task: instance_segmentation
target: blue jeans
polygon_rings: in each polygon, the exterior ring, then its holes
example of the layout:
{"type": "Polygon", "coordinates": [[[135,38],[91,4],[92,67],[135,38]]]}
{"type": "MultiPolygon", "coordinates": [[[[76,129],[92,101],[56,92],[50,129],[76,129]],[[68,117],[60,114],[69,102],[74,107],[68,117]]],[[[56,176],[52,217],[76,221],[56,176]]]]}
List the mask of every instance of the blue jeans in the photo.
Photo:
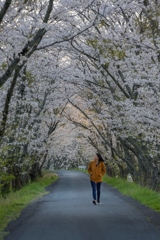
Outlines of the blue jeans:
{"type": "Polygon", "coordinates": [[[91,181],[92,191],[93,199],[96,200],[98,201],[96,202],[100,202],[100,196],[101,190],[100,192],[101,188],[101,182],[97,182],[97,183],[93,181],[91,181]]]}

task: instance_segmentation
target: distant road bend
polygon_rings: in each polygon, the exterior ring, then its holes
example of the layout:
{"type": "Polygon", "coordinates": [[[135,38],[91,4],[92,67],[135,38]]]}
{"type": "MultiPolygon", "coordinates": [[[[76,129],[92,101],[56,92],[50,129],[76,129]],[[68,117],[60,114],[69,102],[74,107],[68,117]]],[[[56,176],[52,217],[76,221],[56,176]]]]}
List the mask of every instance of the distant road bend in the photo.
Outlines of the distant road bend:
{"type": "Polygon", "coordinates": [[[65,171],[58,171],[59,179],[48,188],[50,193],[37,201],[31,204],[24,210],[19,218],[9,224],[6,230],[11,233],[5,237],[5,240],[103,240],[160,240],[160,213],[156,213],[141,205],[129,198],[122,195],[105,183],[102,184],[102,198],[101,196],[102,205],[93,205],[92,201],[91,188],[88,175],[80,172],[63,170],[65,171]]]}

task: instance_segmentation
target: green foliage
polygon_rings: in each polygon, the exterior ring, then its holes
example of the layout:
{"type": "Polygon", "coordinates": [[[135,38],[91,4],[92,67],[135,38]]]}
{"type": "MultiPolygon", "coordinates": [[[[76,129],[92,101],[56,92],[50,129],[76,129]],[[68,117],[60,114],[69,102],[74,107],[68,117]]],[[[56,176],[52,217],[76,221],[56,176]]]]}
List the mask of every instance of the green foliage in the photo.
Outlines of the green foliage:
{"type": "Polygon", "coordinates": [[[1,66],[3,70],[7,68],[7,63],[3,62],[1,66]]]}
{"type": "Polygon", "coordinates": [[[140,14],[136,16],[135,21],[135,25],[139,33],[142,34],[142,33],[147,36],[152,38],[154,34],[155,35],[160,35],[159,24],[158,18],[160,17],[160,12],[159,8],[155,9],[147,9],[146,13],[144,14],[140,13],[140,14]]]}
{"type": "Polygon", "coordinates": [[[125,195],[129,196],[143,204],[154,210],[158,212],[160,212],[160,193],[147,188],[142,187],[135,183],[127,182],[127,181],[120,178],[111,178],[106,175],[105,177],[104,175],[103,181],[116,188],[122,193],[125,195]]]}
{"type": "Polygon", "coordinates": [[[0,193],[4,198],[8,193],[9,195],[9,193],[11,189],[11,183],[14,178],[15,178],[12,174],[8,174],[3,172],[2,174],[1,172],[0,181],[0,193]]]}
{"type": "Polygon", "coordinates": [[[105,20],[101,20],[99,26],[100,27],[109,27],[109,25],[105,20]]]}
{"type": "MultiPolygon", "coordinates": [[[[47,186],[53,182],[57,180],[57,176],[55,174],[51,173],[46,173],[43,178],[40,178],[35,182],[27,185],[20,190],[15,192],[10,193],[6,198],[0,197],[0,232],[2,232],[10,221],[16,219],[20,214],[22,210],[26,207],[28,203],[36,199],[41,197],[48,193],[43,189],[47,186]]],[[[2,234],[2,233],[1,233],[0,238],[1,240],[2,234]]],[[[2,235],[5,235],[4,231],[2,235]]]]}
{"type": "MultiPolygon", "coordinates": [[[[96,39],[93,40],[89,39],[87,40],[87,44],[92,46],[93,48],[98,50],[100,54],[107,58],[115,59],[116,58],[118,60],[124,60],[124,59],[126,55],[124,49],[122,49],[118,46],[117,46],[111,42],[111,40],[104,39],[100,42],[96,39]]],[[[106,66],[108,66],[108,63],[106,63],[106,66]]]]}
{"type": "Polygon", "coordinates": [[[93,48],[97,48],[98,44],[98,40],[95,39],[95,40],[88,39],[87,42],[87,44],[92,46],[93,48]]]}
{"type": "Polygon", "coordinates": [[[25,73],[26,78],[28,82],[28,85],[31,86],[35,79],[34,78],[33,74],[31,72],[27,71],[25,73]]]}

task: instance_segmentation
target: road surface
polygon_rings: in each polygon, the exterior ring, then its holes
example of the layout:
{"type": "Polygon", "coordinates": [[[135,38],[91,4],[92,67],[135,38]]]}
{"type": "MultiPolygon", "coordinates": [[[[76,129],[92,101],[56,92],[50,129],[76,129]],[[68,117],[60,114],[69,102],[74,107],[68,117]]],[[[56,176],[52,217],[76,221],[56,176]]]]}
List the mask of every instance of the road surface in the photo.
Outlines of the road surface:
{"type": "Polygon", "coordinates": [[[84,173],[73,171],[67,171],[58,171],[59,179],[48,188],[50,193],[37,201],[31,204],[24,210],[19,218],[9,224],[6,230],[11,233],[5,237],[5,240],[103,240],[160,240],[160,213],[156,213],[141,205],[130,198],[122,195],[116,190],[104,183],[102,185],[101,205],[93,205],[92,201],[91,188],[88,175],[84,173]]]}

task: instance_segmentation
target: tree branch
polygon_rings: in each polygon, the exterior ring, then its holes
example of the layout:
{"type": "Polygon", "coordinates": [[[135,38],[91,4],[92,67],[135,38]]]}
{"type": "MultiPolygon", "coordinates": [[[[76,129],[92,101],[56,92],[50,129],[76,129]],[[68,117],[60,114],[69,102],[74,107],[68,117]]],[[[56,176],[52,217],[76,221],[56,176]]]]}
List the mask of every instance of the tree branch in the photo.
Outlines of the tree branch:
{"type": "Polygon", "coordinates": [[[6,0],[0,12],[0,24],[1,24],[4,17],[8,9],[11,4],[12,0],[6,0]]]}
{"type": "MultiPolygon", "coordinates": [[[[6,71],[0,78],[0,87],[2,87],[2,86],[8,79],[16,68],[21,59],[21,55],[26,57],[29,58],[37,48],[37,47],[41,41],[43,37],[46,32],[46,30],[47,29],[43,28],[37,31],[31,41],[30,41],[26,44],[22,50],[18,55],[20,57],[16,57],[13,61],[12,59],[11,63],[6,71]]],[[[47,23],[48,20],[52,10],[54,0],[50,0],[49,3],[43,23],[47,23]]]]}
{"type": "Polygon", "coordinates": [[[18,75],[20,71],[23,66],[24,65],[20,66],[17,70],[16,68],[15,72],[10,88],[9,87],[5,102],[4,108],[2,114],[2,118],[0,126],[0,138],[1,140],[4,134],[7,120],[8,116],[9,107],[11,99],[13,94],[14,88],[15,87],[18,76],[18,75]]]}

